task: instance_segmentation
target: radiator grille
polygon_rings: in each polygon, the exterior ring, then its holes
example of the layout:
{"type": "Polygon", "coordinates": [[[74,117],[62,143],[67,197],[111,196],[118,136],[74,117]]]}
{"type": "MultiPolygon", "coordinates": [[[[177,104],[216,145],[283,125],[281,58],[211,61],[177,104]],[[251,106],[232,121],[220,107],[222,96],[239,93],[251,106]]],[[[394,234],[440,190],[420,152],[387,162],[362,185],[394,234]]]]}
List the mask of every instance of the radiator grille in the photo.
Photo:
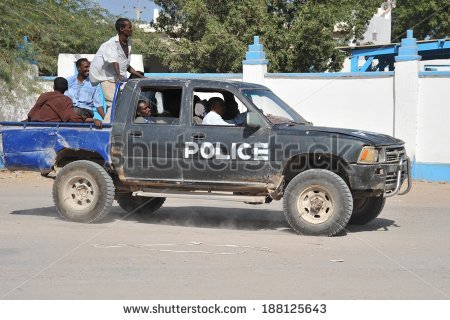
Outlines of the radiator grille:
{"type": "MultiPolygon", "coordinates": [[[[386,175],[385,190],[388,191],[394,190],[396,186],[397,182],[398,173],[396,172],[394,173],[389,173],[386,175]]],[[[401,177],[401,184],[407,177],[407,173],[403,171],[401,177]]]]}
{"type": "Polygon", "coordinates": [[[386,149],[386,154],[385,158],[387,163],[398,163],[401,157],[402,159],[405,155],[405,148],[403,147],[390,147],[386,149]]]}

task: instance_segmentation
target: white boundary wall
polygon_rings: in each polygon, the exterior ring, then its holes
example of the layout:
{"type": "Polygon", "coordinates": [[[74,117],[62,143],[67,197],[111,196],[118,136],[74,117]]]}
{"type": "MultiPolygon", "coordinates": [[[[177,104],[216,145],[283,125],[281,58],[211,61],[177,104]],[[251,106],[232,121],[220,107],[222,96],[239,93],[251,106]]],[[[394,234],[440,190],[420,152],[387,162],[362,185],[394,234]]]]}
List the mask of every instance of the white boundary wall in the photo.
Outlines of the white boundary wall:
{"type": "Polygon", "coordinates": [[[306,77],[286,77],[269,75],[263,83],[273,91],[300,114],[315,125],[324,126],[349,128],[383,133],[393,135],[394,107],[393,76],[378,77],[362,76],[331,77],[327,76],[314,78],[306,77]]]}
{"type": "Polygon", "coordinates": [[[419,77],[419,98],[417,123],[417,140],[416,161],[426,163],[445,163],[450,164],[450,100],[449,96],[450,86],[450,75],[447,77],[433,77],[425,76],[419,77]]]}

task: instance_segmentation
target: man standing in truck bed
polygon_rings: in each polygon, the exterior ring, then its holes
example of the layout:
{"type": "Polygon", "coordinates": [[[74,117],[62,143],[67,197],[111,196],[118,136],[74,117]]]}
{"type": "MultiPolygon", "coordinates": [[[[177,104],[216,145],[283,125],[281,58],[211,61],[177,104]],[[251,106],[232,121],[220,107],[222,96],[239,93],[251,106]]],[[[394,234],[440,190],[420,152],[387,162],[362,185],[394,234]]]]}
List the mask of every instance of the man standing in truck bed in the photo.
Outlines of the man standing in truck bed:
{"type": "Polygon", "coordinates": [[[130,66],[131,56],[131,42],[129,38],[132,34],[132,26],[131,21],[125,18],[120,18],[115,22],[115,27],[118,32],[118,34],[101,45],[94,58],[92,61],[90,68],[90,80],[95,84],[101,83],[108,110],[104,120],[109,123],[110,119],[110,109],[114,96],[115,88],[115,84],[118,80],[122,82],[126,79],[127,71],[139,78],[143,78],[143,75],[137,72],[130,66]]]}

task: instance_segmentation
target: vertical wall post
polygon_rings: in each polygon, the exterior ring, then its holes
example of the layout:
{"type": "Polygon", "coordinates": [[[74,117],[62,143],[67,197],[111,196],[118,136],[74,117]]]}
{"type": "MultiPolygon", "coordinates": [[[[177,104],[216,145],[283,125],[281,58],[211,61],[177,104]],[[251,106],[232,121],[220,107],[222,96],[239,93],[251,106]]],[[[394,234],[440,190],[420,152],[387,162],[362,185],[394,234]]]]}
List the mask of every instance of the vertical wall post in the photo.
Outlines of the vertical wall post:
{"type": "Polygon", "coordinates": [[[359,70],[359,56],[352,56],[351,59],[351,72],[358,72],[359,70]]]}
{"type": "Polygon", "coordinates": [[[416,153],[418,112],[419,98],[418,94],[419,78],[419,62],[421,58],[418,54],[417,43],[412,30],[407,30],[407,37],[402,39],[398,54],[395,58],[395,67],[394,90],[395,99],[394,110],[394,136],[405,141],[407,152],[414,163],[416,153]]]}
{"type": "Polygon", "coordinates": [[[264,84],[265,78],[267,71],[268,59],[267,61],[265,53],[263,50],[263,45],[259,43],[259,36],[254,36],[254,43],[250,45],[248,50],[246,54],[246,60],[243,61],[243,82],[249,82],[259,84],[264,84]]]}

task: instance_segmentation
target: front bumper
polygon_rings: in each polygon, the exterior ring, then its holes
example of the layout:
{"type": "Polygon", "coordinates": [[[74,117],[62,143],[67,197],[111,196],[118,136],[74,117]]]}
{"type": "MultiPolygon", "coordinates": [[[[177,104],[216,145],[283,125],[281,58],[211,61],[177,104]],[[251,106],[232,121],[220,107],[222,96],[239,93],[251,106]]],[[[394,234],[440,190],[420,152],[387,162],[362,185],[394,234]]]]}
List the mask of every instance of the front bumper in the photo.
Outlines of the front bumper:
{"type": "Polygon", "coordinates": [[[408,193],[410,190],[412,185],[411,176],[411,165],[410,160],[407,156],[403,156],[397,163],[381,163],[372,165],[350,164],[349,182],[353,191],[360,191],[383,192],[385,197],[389,197],[397,194],[402,195],[408,193]],[[407,181],[407,186],[405,190],[400,192],[400,190],[405,180],[407,181]]]}

